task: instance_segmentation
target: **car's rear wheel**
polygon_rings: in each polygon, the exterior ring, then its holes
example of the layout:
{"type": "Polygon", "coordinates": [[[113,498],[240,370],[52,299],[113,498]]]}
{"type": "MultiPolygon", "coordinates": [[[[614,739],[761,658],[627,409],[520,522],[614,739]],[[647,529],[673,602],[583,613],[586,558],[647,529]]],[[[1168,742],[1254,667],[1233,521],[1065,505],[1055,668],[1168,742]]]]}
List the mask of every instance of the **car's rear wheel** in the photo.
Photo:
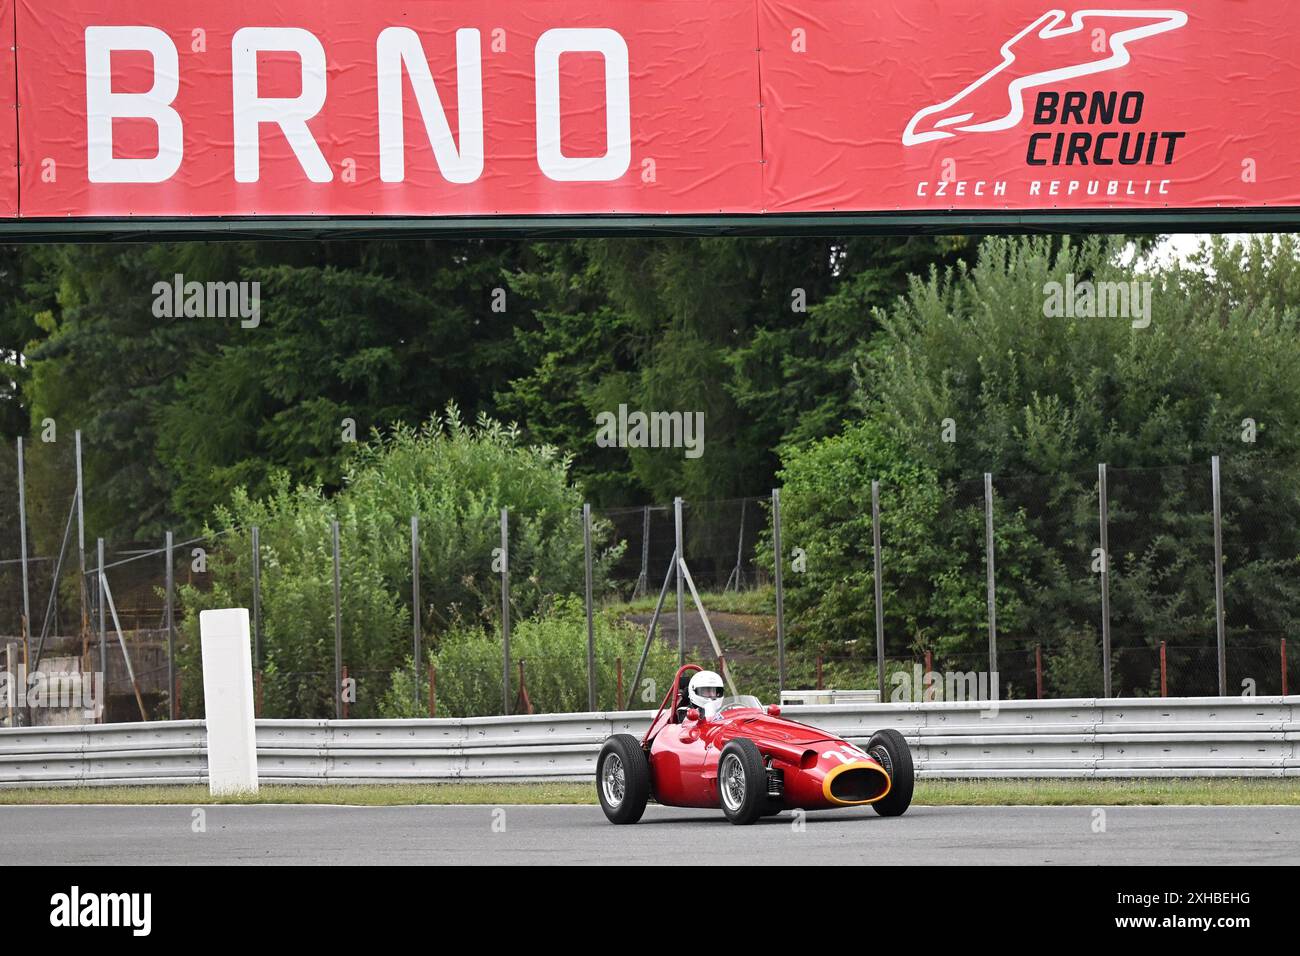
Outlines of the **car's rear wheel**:
{"type": "Polygon", "coordinates": [[[884,768],[891,781],[891,789],[884,798],[872,804],[877,813],[883,816],[900,816],[910,807],[914,789],[914,768],[909,746],[901,733],[892,729],[885,729],[877,732],[869,741],[866,752],[884,768]]]}
{"type": "Polygon", "coordinates": [[[634,824],[642,817],[650,795],[650,769],[648,757],[637,738],[626,733],[609,737],[602,748],[597,762],[596,781],[599,800],[606,817],[614,824],[634,824]]]}
{"type": "Polygon", "coordinates": [[[734,824],[743,825],[753,823],[762,816],[767,808],[767,776],[762,756],[756,744],[747,738],[737,738],[725,746],[719,759],[718,772],[719,801],[725,815],[734,824]]]}

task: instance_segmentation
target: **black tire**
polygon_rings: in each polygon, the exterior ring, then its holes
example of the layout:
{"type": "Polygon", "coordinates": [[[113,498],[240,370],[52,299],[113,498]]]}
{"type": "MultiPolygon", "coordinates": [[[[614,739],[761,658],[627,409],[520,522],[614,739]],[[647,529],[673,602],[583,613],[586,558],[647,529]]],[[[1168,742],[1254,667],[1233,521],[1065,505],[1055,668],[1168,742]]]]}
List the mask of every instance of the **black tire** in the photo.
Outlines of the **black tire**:
{"type": "Polygon", "coordinates": [[[598,758],[596,772],[596,788],[602,808],[608,820],[615,824],[633,824],[641,819],[650,795],[650,767],[648,757],[637,737],[627,734],[616,734],[607,739],[598,758]],[[609,765],[611,776],[607,786],[605,772],[610,759],[617,761],[617,765],[609,765]]]}
{"type": "Polygon", "coordinates": [[[879,815],[889,817],[902,815],[910,805],[914,790],[914,768],[909,746],[901,733],[892,729],[884,729],[877,732],[870,740],[866,749],[868,754],[882,764],[891,779],[891,789],[885,798],[871,805],[879,815]]]}
{"type": "Polygon", "coordinates": [[[756,744],[748,738],[737,738],[726,745],[719,758],[718,771],[719,803],[725,815],[733,824],[742,825],[751,824],[760,818],[768,807],[767,786],[767,775],[762,756],[756,744]],[[737,785],[728,789],[728,779],[737,785]]]}

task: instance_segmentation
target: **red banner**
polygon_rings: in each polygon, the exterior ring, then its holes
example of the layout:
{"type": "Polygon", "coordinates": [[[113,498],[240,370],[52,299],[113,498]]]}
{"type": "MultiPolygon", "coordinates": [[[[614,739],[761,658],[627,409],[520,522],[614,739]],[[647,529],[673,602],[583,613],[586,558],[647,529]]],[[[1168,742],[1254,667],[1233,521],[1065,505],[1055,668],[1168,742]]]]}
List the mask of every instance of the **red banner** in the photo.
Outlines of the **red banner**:
{"type": "Polygon", "coordinates": [[[558,0],[500,3],[471,0],[168,0],[44,0],[0,0],[0,28],[17,39],[0,45],[0,106],[16,107],[17,122],[0,124],[0,216],[53,219],[156,217],[402,217],[580,215],[878,214],[1300,207],[1300,169],[1290,156],[1300,131],[1300,32],[1289,4],[1250,0],[1131,1],[1115,8],[1056,8],[1035,0],[558,0]]]}
{"type": "Polygon", "coordinates": [[[1293,156],[1300,125],[1300,30],[1293,5],[1265,0],[1184,0],[1172,3],[1122,3],[1111,9],[1057,8],[1040,0],[1000,0],[996,3],[916,0],[864,3],[848,0],[760,0],[764,113],[765,207],[768,211],[1017,210],[1300,206],[1300,169],[1293,156]]]}
{"type": "Polygon", "coordinates": [[[18,153],[18,117],[16,93],[13,83],[7,82],[7,78],[15,72],[14,0],[0,0],[0,219],[18,216],[19,206],[17,157],[18,153]]]}

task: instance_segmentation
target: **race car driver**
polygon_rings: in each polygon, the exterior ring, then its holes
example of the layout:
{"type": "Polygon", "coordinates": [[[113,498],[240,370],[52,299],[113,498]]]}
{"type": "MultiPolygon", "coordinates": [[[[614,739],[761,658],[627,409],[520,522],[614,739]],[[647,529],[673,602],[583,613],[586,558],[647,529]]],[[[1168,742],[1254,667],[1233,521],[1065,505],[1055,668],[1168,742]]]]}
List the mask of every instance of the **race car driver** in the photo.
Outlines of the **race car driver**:
{"type": "Polygon", "coordinates": [[[687,695],[691,705],[699,710],[704,719],[709,720],[716,716],[725,693],[722,679],[717,673],[710,671],[698,671],[690,678],[687,695]]]}

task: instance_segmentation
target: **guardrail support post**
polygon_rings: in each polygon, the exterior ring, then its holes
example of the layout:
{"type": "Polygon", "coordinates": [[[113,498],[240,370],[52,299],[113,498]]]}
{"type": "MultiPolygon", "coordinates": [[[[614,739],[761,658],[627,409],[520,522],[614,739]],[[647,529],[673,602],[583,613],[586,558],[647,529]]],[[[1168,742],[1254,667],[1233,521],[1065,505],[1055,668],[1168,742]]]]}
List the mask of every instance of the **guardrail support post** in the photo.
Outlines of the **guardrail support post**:
{"type": "Polygon", "coordinates": [[[1218,696],[1226,696],[1226,644],[1223,575],[1222,529],[1220,459],[1216,454],[1211,460],[1214,534],[1216,625],[1218,668],[1218,696]]]}
{"type": "Polygon", "coordinates": [[[783,589],[783,557],[781,531],[780,489],[773,489],[771,493],[772,499],[773,540],[774,554],[774,580],[776,611],[777,661],[778,678],[778,702],[785,687],[785,631],[783,589]]]}

